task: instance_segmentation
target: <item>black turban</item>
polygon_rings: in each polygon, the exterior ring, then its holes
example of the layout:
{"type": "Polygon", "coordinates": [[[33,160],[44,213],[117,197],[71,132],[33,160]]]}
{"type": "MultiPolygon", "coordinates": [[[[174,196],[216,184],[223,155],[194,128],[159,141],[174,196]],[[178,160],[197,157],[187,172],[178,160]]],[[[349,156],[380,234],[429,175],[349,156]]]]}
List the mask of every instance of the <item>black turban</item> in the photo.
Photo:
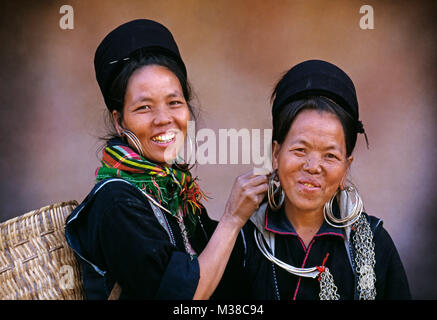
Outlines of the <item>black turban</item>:
{"type": "Polygon", "coordinates": [[[316,96],[318,95],[328,97],[344,109],[356,122],[357,132],[364,133],[363,127],[359,117],[358,103],[354,84],[347,74],[335,65],[321,60],[309,60],[301,63],[290,69],[279,82],[275,90],[275,97],[272,108],[272,116],[277,116],[285,105],[291,101],[301,99],[310,96],[316,96]]]}
{"type": "Polygon", "coordinates": [[[171,56],[177,62],[185,76],[187,74],[185,66],[180,54],[176,43],[170,31],[162,25],[152,20],[138,19],[126,23],[118,27],[109,33],[103,40],[98,47],[95,54],[94,63],[97,81],[102,92],[106,105],[111,112],[113,107],[109,97],[109,91],[113,81],[121,70],[124,62],[139,52],[144,50],[162,53],[171,56]]]}

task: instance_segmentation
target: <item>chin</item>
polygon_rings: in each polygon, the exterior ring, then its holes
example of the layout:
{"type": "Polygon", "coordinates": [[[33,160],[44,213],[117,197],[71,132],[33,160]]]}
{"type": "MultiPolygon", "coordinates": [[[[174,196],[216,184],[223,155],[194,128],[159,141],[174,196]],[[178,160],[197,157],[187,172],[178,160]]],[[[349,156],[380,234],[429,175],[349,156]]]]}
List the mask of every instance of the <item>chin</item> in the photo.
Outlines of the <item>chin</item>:
{"type": "Polygon", "coordinates": [[[299,199],[296,201],[287,201],[291,207],[295,208],[300,211],[311,211],[311,212],[319,210],[323,211],[324,203],[323,203],[318,199],[308,200],[310,199],[299,199]]]}
{"type": "Polygon", "coordinates": [[[145,154],[146,159],[147,159],[151,162],[158,164],[164,164],[171,165],[176,157],[177,153],[176,155],[174,151],[169,148],[165,150],[153,150],[156,152],[150,152],[147,154],[145,154]]]}

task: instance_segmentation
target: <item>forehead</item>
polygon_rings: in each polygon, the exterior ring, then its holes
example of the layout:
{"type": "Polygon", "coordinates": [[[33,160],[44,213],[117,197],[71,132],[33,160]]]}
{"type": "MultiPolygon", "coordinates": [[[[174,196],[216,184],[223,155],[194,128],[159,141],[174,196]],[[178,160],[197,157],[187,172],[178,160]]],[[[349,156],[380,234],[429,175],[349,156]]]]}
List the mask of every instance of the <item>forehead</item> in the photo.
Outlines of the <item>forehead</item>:
{"type": "Polygon", "coordinates": [[[133,72],[129,79],[127,87],[127,94],[130,90],[130,93],[136,93],[139,91],[151,92],[156,91],[158,92],[168,90],[181,90],[181,86],[178,79],[174,73],[165,67],[157,65],[149,65],[141,67],[133,72]]]}
{"type": "Polygon", "coordinates": [[[329,112],[317,110],[302,110],[296,117],[292,123],[286,137],[285,142],[290,143],[296,143],[304,141],[307,143],[314,145],[320,145],[325,146],[329,144],[345,150],[345,137],[343,127],[340,121],[336,115],[329,112]]]}

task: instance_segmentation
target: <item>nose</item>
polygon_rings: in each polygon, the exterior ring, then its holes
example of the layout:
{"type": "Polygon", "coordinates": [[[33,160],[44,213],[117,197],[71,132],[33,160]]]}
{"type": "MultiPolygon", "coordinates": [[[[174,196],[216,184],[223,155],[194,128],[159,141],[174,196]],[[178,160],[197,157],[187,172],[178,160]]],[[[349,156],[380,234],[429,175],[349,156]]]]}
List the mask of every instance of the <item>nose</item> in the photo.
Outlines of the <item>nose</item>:
{"type": "Polygon", "coordinates": [[[160,107],[162,108],[157,108],[155,111],[154,117],[153,124],[157,126],[161,126],[166,125],[172,122],[172,118],[171,114],[167,108],[165,107],[160,107]]]}
{"type": "Polygon", "coordinates": [[[303,166],[303,169],[309,173],[312,174],[317,174],[321,173],[322,169],[321,167],[321,163],[320,159],[316,156],[310,156],[309,158],[308,156],[303,166]]]}

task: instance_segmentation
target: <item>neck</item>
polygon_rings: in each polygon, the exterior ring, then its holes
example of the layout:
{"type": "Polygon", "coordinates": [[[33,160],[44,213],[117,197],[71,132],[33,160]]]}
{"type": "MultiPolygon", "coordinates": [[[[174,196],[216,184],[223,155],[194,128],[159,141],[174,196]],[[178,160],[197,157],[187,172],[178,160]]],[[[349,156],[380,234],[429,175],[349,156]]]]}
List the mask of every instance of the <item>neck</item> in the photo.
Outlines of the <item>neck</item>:
{"type": "Polygon", "coordinates": [[[324,219],[323,213],[323,209],[309,210],[303,210],[292,206],[289,202],[285,201],[284,204],[285,213],[287,218],[290,222],[300,237],[311,240],[313,236],[317,233],[323,223],[324,219]]]}

